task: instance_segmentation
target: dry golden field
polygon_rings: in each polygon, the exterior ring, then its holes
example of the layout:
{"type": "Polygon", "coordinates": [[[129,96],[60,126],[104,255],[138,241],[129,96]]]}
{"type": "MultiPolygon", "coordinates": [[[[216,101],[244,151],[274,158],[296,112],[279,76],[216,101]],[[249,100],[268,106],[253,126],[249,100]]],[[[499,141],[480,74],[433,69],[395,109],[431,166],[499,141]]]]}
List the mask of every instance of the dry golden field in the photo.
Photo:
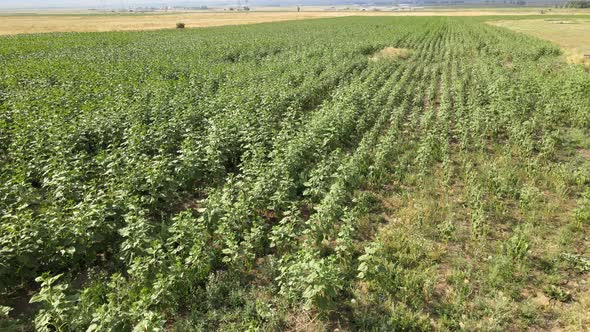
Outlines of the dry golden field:
{"type": "MultiPolygon", "coordinates": [[[[79,12],[38,12],[33,14],[19,13],[5,14],[0,17],[0,35],[7,35],[33,33],[58,32],[126,31],[137,30],[149,30],[173,28],[177,22],[184,22],[187,28],[244,24],[329,17],[356,16],[470,16],[497,15],[533,15],[539,13],[539,9],[532,8],[522,9],[492,9],[488,10],[476,9],[434,9],[396,12],[380,11],[327,11],[317,6],[298,13],[292,8],[281,8],[285,11],[267,9],[259,11],[247,12],[182,12],[162,14],[108,14],[90,15],[79,12]]],[[[551,14],[590,14],[590,11],[557,10],[553,9],[551,14]]]]}
{"type": "Polygon", "coordinates": [[[31,33],[56,32],[78,32],[147,30],[174,28],[177,22],[184,22],[187,28],[244,24],[325,17],[344,16],[348,13],[332,12],[311,12],[307,13],[285,12],[267,12],[253,13],[241,12],[237,13],[193,13],[171,14],[164,15],[160,14],[146,15],[141,14],[133,15],[120,15],[116,14],[94,15],[33,15],[29,16],[19,15],[2,17],[0,21],[0,35],[31,33]]]}
{"type": "Polygon", "coordinates": [[[564,54],[568,61],[578,63],[584,63],[590,66],[590,58],[583,55],[590,55],[590,18],[585,18],[575,19],[567,18],[553,19],[509,20],[491,22],[491,24],[502,27],[508,28],[514,31],[528,34],[551,41],[561,46],[564,50],[564,54]]]}

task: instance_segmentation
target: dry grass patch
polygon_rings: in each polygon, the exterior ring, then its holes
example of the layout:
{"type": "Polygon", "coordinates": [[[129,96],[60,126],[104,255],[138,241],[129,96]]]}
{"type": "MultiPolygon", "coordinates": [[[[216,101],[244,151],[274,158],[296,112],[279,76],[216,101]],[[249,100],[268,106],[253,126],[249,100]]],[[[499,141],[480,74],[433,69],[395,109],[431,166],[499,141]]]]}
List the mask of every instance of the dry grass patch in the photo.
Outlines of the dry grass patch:
{"type": "Polygon", "coordinates": [[[118,31],[133,31],[167,29],[176,29],[176,23],[181,22],[185,24],[186,28],[192,28],[249,24],[330,17],[350,16],[352,13],[340,12],[310,12],[306,13],[288,12],[250,12],[220,13],[207,12],[203,13],[182,13],[166,15],[159,14],[145,15],[120,15],[116,14],[94,15],[39,15],[31,16],[21,15],[0,17],[0,35],[58,32],[95,32],[118,31]]]}
{"type": "Polygon", "coordinates": [[[578,301],[574,302],[572,306],[563,309],[562,313],[565,317],[565,331],[588,331],[588,327],[590,326],[590,290],[586,290],[586,293],[579,294],[578,301]]]}
{"type": "Polygon", "coordinates": [[[412,50],[403,48],[386,47],[379,51],[373,54],[370,58],[372,61],[376,61],[386,59],[407,59],[413,52],[412,50]]]}

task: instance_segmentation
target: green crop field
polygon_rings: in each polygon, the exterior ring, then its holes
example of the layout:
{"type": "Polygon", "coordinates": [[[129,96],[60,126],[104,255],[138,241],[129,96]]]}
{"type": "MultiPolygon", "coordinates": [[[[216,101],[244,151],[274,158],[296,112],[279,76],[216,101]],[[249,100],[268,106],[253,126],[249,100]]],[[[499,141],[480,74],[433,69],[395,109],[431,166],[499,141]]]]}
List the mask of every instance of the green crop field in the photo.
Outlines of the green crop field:
{"type": "Polygon", "coordinates": [[[590,75],[586,67],[566,63],[556,44],[485,23],[508,17],[348,17],[199,29],[95,33],[58,33],[0,37],[0,331],[81,331],[499,331],[544,330],[586,331],[590,323],[590,75]]]}

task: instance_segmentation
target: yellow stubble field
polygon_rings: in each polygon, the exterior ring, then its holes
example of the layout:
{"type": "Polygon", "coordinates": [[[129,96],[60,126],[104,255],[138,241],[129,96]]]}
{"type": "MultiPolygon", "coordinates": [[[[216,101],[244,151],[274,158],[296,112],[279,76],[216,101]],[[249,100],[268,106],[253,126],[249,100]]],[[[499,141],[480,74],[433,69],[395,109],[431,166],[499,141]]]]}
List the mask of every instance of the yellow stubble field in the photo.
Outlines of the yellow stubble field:
{"type": "Polygon", "coordinates": [[[552,41],[560,46],[564,51],[564,55],[568,61],[576,63],[583,63],[590,66],[590,17],[580,18],[573,18],[568,18],[533,19],[517,20],[504,20],[489,23],[496,26],[508,28],[514,31],[532,35],[536,37],[552,41]]]}

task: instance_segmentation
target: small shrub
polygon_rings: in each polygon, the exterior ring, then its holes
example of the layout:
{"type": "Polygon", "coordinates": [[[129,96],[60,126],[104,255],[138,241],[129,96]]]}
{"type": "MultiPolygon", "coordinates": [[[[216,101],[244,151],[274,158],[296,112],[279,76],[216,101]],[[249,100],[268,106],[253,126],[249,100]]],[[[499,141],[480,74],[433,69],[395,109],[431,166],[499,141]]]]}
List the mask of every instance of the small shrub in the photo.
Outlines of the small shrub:
{"type": "Polygon", "coordinates": [[[528,253],[529,253],[530,247],[529,241],[526,235],[521,232],[518,232],[505,242],[503,243],[502,248],[505,255],[510,259],[520,261],[524,260],[528,253]]]}
{"type": "Polygon", "coordinates": [[[185,23],[179,22],[177,23],[176,24],[176,28],[179,29],[184,29],[185,27],[185,23]]]}
{"type": "Polygon", "coordinates": [[[571,302],[573,299],[571,293],[558,286],[554,285],[550,285],[544,289],[544,293],[550,298],[557,301],[564,302],[564,303],[571,302]]]}

